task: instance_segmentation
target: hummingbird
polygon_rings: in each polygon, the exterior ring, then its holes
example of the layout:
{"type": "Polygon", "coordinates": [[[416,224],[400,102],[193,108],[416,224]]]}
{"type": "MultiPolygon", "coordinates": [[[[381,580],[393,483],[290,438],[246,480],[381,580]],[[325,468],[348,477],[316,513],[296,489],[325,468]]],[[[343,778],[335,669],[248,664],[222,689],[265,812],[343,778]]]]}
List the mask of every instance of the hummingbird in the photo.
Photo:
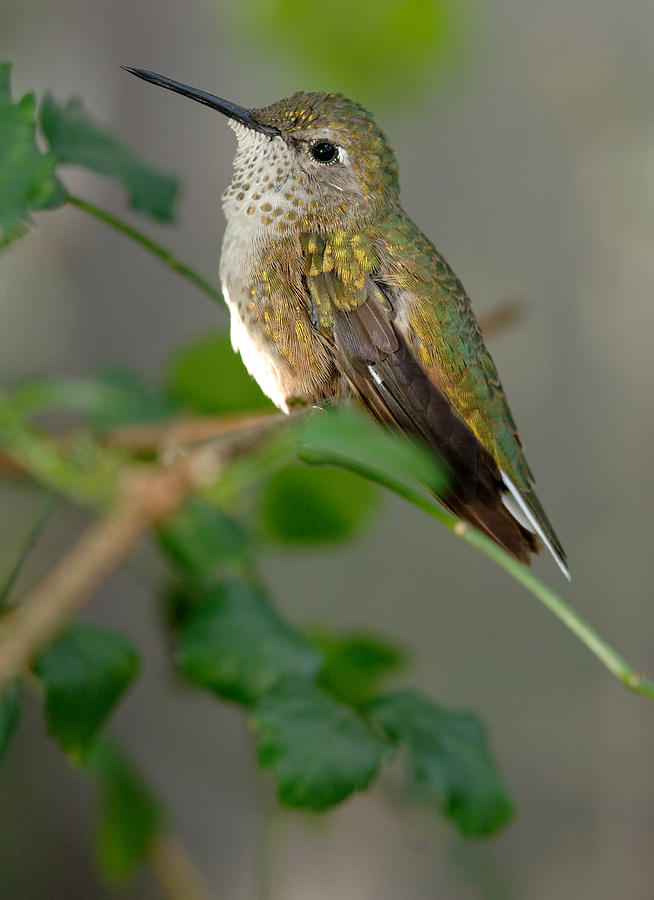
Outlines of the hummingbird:
{"type": "Polygon", "coordinates": [[[565,576],[570,579],[565,553],[536,495],[533,478],[502,385],[463,286],[442,255],[403,211],[399,198],[398,167],[391,145],[368,111],[339,93],[300,92],[261,108],[250,109],[144,69],[124,67],[139,78],[199,102],[225,115],[237,138],[233,177],[222,198],[226,222],[220,265],[222,291],[230,312],[232,345],[264,393],[285,413],[298,402],[320,406],[354,396],[380,424],[400,429],[433,449],[447,468],[449,484],[439,500],[457,516],[471,523],[525,565],[544,543],[565,576]]]}

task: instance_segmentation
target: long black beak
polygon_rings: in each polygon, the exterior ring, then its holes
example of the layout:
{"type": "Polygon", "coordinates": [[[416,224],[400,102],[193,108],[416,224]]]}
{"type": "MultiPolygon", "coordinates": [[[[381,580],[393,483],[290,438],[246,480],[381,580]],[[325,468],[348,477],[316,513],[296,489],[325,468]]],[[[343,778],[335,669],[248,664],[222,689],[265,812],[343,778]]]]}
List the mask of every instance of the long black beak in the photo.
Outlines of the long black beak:
{"type": "Polygon", "coordinates": [[[121,68],[146,81],[178,93],[194,100],[222,113],[231,118],[256,131],[273,136],[280,134],[279,130],[274,127],[257,122],[253,117],[250,110],[211,94],[189,86],[145,69],[123,66],[121,68]]]}

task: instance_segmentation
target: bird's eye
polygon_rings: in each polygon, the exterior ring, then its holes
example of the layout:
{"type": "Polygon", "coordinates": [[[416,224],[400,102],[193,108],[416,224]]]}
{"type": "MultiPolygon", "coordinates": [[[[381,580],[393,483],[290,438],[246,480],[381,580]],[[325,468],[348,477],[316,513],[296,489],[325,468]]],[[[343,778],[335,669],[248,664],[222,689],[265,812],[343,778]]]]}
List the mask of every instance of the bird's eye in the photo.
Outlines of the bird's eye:
{"type": "Polygon", "coordinates": [[[333,163],[338,157],[338,147],[334,144],[328,141],[318,141],[311,146],[309,152],[315,161],[325,164],[333,163]]]}

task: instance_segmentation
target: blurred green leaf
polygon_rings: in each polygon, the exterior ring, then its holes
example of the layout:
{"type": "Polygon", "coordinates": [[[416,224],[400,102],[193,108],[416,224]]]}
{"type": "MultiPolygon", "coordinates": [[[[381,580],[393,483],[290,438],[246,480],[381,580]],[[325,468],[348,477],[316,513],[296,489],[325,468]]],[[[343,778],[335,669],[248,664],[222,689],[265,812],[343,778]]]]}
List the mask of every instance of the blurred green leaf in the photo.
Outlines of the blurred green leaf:
{"type": "Polygon", "coordinates": [[[263,768],[272,768],[278,781],[280,799],[287,805],[314,811],[322,811],[342,801],[353,792],[367,788],[377,773],[383,755],[387,748],[382,738],[353,710],[333,699],[314,686],[291,681],[283,683],[262,697],[253,714],[253,725],[256,733],[259,765],[263,768]]]}
{"type": "Polygon", "coordinates": [[[84,762],[85,767],[96,776],[100,789],[100,806],[95,827],[95,844],[99,863],[105,875],[113,881],[123,881],[133,874],[136,867],[145,862],[155,839],[163,832],[164,816],[159,802],[133,765],[114,745],[103,739],[94,742],[84,762]]]}
{"type": "Polygon", "coordinates": [[[52,155],[41,153],[36,144],[36,102],[33,94],[26,95],[17,103],[12,103],[10,88],[10,63],[1,63],[0,68],[0,244],[8,243],[12,239],[20,235],[29,219],[29,211],[62,204],[65,200],[65,191],[55,175],[55,160],[52,155]]]}
{"type": "Polygon", "coordinates": [[[173,357],[170,365],[168,383],[171,395],[178,404],[198,412],[208,414],[273,409],[273,405],[263,394],[254,379],[249,375],[240,358],[232,349],[229,336],[225,331],[203,337],[183,348],[173,357]]]}
{"type": "Polygon", "coordinates": [[[364,634],[354,634],[344,636],[312,631],[309,635],[311,642],[323,653],[324,661],[318,677],[318,683],[338,699],[353,706],[359,706],[368,701],[377,690],[381,681],[392,672],[402,667],[405,661],[405,652],[400,648],[380,637],[364,634]]]}
{"type": "Polygon", "coordinates": [[[183,675],[190,681],[229,699],[245,704],[251,704],[285,678],[292,677],[303,680],[313,679],[321,665],[321,655],[303,637],[279,618],[262,595],[247,585],[233,582],[207,588],[179,631],[176,659],[183,675]]]}
{"type": "Polygon", "coordinates": [[[429,71],[451,59],[460,41],[461,22],[465,21],[455,0],[362,0],[355,3],[345,0],[332,0],[328,7],[303,3],[299,0],[249,0],[233,7],[233,16],[248,44],[258,41],[264,52],[275,55],[285,65],[291,62],[305,81],[297,83],[300,90],[315,87],[325,90],[341,90],[357,99],[368,96],[386,100],[390,97],[406,99],[408,93],[427,79],[429,71]]]}
{"type": "Polygon", "coordinates": [[[364,711],[395,745],[404,745],[407,754],[410,777],[420,793],[424,792],[435,799],[444,815],[455,823],[464,836],[473,837],[488,835],[503,826],[512,816],[513,808],[491,755],[483,725],[475,714],[445,709],[413,691],[406,690],[389,694],[371,702],[364,711]]]}
{"type": "Polygon", "coordinates": [[[20,695],[18,687],[14,684],[4,691],[0,699],[0,762],[2,759],[17,725],[20,715],[20,695]]]}
{"type": "Polygon", "coordinates": [[[109,129],[94,122],[85,111],[80,100],[74,97],[65,104],[58,104],[51,95],[46,95],[40,107],[40,126],[51,152],[59,164],[74,164],[117,179],[124,185],[128,192],[130,207],[156,219],[169,222],[175,219],[174,208],[179,189],[179,183],[176,177],[162,172],[143,160],[133,151],[122,144],[109,129]]]}
{"type": "Polygon", "coordinates": [[[81,414],[89,417],[95,427],[105,429],[136,422],[152,421],[172,414],[176,408],[169,400],[161,396],[137,373],[126,368],[108,370],[93,378],[73,378],[53,376],[29,378],[17,384],[11,391],[12,406],[23,415],[55,411],[81,414]]]}
{"type": "Polygon", "coordinates": [[[107,402],[89,411],[93,425],[97,428],[104,430],[135,423],[155,421],[173,415],[177,410],[177,406],[148,382],[141,373],[126,367],[116,367],[100,372],[95,381],[98,388],[104,388],[107,393],[107,402]]]}
{"type": "Polygon", "coordinates": [[[270,539],[290,544],[311,545],[344,540],[361,531],[378,507],[378,495],[373,485],[354,473],[335,468],[312,468],[298,464],[291,464],[275,471],[263,486],[259,506],[260,520],[264,535],[270,539]]]}
{"type": "Polygon", "coordinates": [[[389,475],[393,480],[414,488],[418,485],[426,485],[436,493],[443,490],[447,482],[446,471],[433,452],[400,433],[383,428],[374,423],[370,417],[355,409],[346,407],[332,407],[315,413],[308,421],[301,423],[297,430],[298,455],[307,462],[343,466],[369,478],[371,471],[389,475]]]}
{"type": "Polygon", "coordinates": [[[22,415],[32,415],[53,410],[89,414],[115,405],[122,397],[117,391],[92,379],[87,379],[53,376],[46,377],[31,377],[20,382],[11,389],[11,396],[13,408],[22,415]]]}
{"type": "Polygon", "coordinates": [[[45,708],[48,731],[68,751],[83,751],[102,725],[117,702],[134,678],[138,669],[138,655],[132,645],[124,636],[86,623],[75,622],[34,662],[34,671],[44,684],[46,691],[45,708]]]}
{"type": "Polygon", "coordinates": [[[158,529],[157,536],[160,546],[172,562],[184,573],[206,582],[227,563],[249,563],[252,548],[250,535],[240,522],[200,498],[193,498],[186,503],[173,519],[158,529]]]}
{"type": "Polygon", "coordinates": [[[20,403],[0,392],[0,446],[4,453],[39,483],[79,502],[86,503],[108,502],[113,498],[118,474],[118,467],[122,460],[111,448],[103,448],[84,434],[63,447],[59,445],[50,437],[27,423],[24,419],[20,409],[20,403]]]}

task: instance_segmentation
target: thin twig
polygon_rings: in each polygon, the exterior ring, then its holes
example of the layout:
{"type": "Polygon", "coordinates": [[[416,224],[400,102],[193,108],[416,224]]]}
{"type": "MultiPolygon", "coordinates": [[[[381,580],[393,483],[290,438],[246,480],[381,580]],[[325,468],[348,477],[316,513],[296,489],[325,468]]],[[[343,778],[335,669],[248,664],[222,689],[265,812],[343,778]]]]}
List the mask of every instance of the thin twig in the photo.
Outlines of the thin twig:
{"type": "Polygon", "coordinates": [[[152,847],[149,856],[149,865],[160,886],[169,900],[211,900],[211,895],[205,882],[180,840],[176,836],[167,835],[159,838],[152,847]]]}
{"type": "Polygon", "coordinates": [[[40,580],[2,621],[0,633],[0,692],[27,668],[40,649],[47,645],[66,624],[89,600],[115,569],[126,560],[154,526],[176,512],[188,496],[214,482],[226,464],[234,458],[259,446],[285,418],[276,416],[249,428],[240,431],[229,439],[203,446],[177,459],[167,467],[131,467],[124,476],[118,500],[109,512],[91,524],[73,546],[40,580]]]}
{"type": "Polygon", "coordinates": [[[173,447],[188,447],[203,441],[217,438],[270,421],[281,418],[281,414],[275,410],[258,413],[241,413],[228,416],[196,416],[176,417],[162,421],[123,426],[113,429],[101,438],[101,442],[107,446],[139,453],[161,453],[173,447]]]}
{"type": "Polygon", "coordinates": [[[48,494],[40,506],[34,519],[30,524],[26,533],[22,538],[17,548],[15,556],[0,586],[0,611],[4,610],[8,603],[12,591],[27,558],[39,539],[56,505],[55,495],[48,494]]]}
{"type": "Polygon", "coordinates": [[[215,301],[222,302],[222,293],[194,269],[181,261],[171,252],[118,217],[84,199],[69,193],[66,200],[72,205],[103,222],[137,243],[162,261],[167,267],[188,280],[215,301]]]}
{"type": "MultiPolygon", "coordinates": [[[[115,427],[98,437],[98,442],[104,446],[139,454],[165,455],[172,448],[188,448],[201,442],[222,437],[263,424],[284,418],[282,413],[272,410],[267,411],[218,416],[179,416],[157,421],[115,427]]],[[[0,452],[0,475],[20,476],[29,473],[21,464],[19,460],[0,452]]],[[[81,436],[77,427],[50,438],[53,446],[60,450],[64,450],[81,436]]]]}
{"type": "MultiPolygon", "coordinates": [[[[457,518],[420,491],[371,466],[331,452],[321,452],[321,461],[338,465],[356,472],[384,486],[413,504],[443,524],[460,539],[478,549],[521,584],[555,615],[600,661],[626,688],[654,700],[654,683],[632,666],[611,646],[574,610],[555,592],[534,575],[529,569],[475,528],[457,518]]],[[[312,460],[318,461],[317,449],[312,447],[312,460]]]]}

